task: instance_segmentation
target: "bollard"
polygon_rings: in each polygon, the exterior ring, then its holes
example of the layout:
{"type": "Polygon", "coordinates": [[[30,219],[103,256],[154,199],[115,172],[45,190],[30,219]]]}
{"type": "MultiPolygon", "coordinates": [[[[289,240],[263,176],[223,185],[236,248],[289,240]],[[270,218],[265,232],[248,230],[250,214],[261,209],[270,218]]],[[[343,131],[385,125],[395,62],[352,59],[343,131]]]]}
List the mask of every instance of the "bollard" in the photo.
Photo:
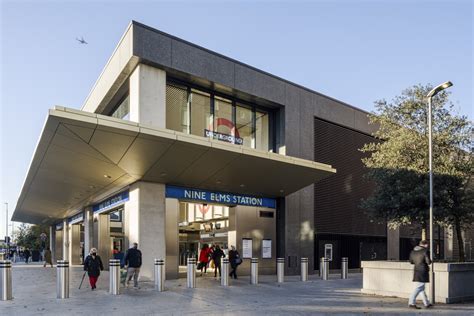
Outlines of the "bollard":
{"type": "Polygon", "coordinates": [[[228,286],[229,284],[229,278],[228,280],[229,274],[229,259],[227,258],[222,258],[221,263],[221,285],[224,286],[228,286]]]}
{"type": "Polygon", "coordinates": [[[155,289],[160,292],[164,291],[165,271],[164,259],[155,259],[154,263],[155,273],[155,289]]]}
{"type": "Polygon", "coordinates": [[[11,271],[12,265],[10,260],[0,260],[0,299],[1,301],[12,300],[12,278],[11,271]]]}
{"type": "Polygon", "coordinates": [[[119,295],[120,293],[120,260],[118,259],[109,259],[109,293],[113,295],[119,295]]]}
{"type": "Polygon", "coordinates": [[[258,284],[258,258],[252,258],[251,261],[251,276],[250,283],[255,285],[258,284]]]}
{"type": "Polygon", "coordinates": [[[308,258],[301,258],[301,281],[306,282],[308,279],[308,258]]]}
{"type": "Polygon", "coordinates": [[[284,269],[285,259],[283,258],[277,258],[277,282],[279,283],[283,283],[284,281],[284,269]]]}
{"type": "Polygon", "coordinates": [[[341,266],[341,279],[347,279],[348,277],[348,259],[347,257],[343,257],[342,259],[341,266]]]}
{"type": "Polygon", "coordinates": [[[195,288],[196,278],[196,259],[194,258],[188,258],[187,261],[187,287],[190,288],[195,288]]]}
{"type": "Polygon", "coordinates": [[[329,258],[324,258],[323,263],[323,280],[328,280],[329,278],[329,258]]]}
{"type": "Polygon", "coordinates": [[[322,279],[323,278],[324,270],[324,257],[322,257],[320,258],[319,267],[319,275],[322,279]]]}
{"type": "Polygon", "coordinates": [[[57,263],[57,298],[60,299],[64,299],[69,298],[69,261],[67,260],[58,260],[57,263]]]}

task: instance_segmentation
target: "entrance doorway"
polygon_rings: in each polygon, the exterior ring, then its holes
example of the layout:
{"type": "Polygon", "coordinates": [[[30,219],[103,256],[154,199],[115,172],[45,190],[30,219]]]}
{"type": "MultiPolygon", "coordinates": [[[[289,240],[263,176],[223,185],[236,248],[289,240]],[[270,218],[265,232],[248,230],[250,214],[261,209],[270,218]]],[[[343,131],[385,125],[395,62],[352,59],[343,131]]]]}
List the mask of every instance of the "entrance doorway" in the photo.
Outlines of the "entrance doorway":
{"type": "MultiPolygon", "coordinates": [[[[229,232],[229,211],[230,207],[226,205],[214,204],[204,204],[179,201],[179,218],[178,222],[179,238],[179,271],[181,275],[186,272],[187,258],[195,258],[199,262],[199,254],[204,245],[208,245],[210,247],[218,245],[224,252],[227,256],[229,242],[228,238],[229,232]]],[[[210,263],[210,271],[213,272],[212,263],[210,263]]]]}

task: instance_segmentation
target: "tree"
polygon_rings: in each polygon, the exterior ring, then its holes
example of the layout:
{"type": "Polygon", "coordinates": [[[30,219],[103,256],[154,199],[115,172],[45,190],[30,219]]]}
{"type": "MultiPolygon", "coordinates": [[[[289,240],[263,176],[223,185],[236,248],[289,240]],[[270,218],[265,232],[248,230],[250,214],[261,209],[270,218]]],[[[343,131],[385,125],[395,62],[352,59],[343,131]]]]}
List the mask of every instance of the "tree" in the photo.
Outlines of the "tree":
{"type": "Polygon", "coordinates": [[[21,224],[17,233],[15,237],[17,245],[26,248],[39,250],[44,248],[47,241],[49,237],[49,230],[47,226],[37,225],[31,225],[21,224]],[[41,233],[45,233],[47,237],[45,241],[41,240],[41,233]]]}
{"type": "MultiPolygon", "coordinates": [[[[367,168],[367,177],[375,183],[376,188],[371,196],[362,201],[362,205],[372,217],[386,221],[392,226],[396,226],[415,223],[422,227],[422,239],[426,239],[426,232],[429,216],[429,184],[427,107],[426,96],[432,86],[417,85],[403,91],[401,95],[396,97],[390,102],[383,100],[375,102],[376,112],[370,115],[370,122],[379,126],[374,135],[378,140],[365,145],[361,150],[369,155],[362,161],[367,168]]],[[[473,124],[465,117],[455,113],[453,104],[448,101],[449,92],[443,91],[433,98],[432,106],[433,120],[433,158],[434,180],[434,215],[437,222],[446,226],[453,225],[456,229],[461,252],[463,249],[461,230],[474,222],[474,209],[471,180],[473,173],[473,124]]],[[[464,252],[459,255],[464,261],[464,252]]]]}

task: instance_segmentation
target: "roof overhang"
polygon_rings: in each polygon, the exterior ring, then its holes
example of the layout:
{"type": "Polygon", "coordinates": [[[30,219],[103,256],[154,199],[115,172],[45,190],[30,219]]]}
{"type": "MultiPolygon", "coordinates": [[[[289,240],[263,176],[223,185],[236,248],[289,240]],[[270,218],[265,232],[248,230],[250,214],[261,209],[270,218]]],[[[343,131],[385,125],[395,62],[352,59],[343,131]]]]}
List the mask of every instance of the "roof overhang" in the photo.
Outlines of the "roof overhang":
{"type": "Polygon", "coordinates": [[[138,180],[204,189],[267,197],[282,197],[297,191],[336,172],[331,166],[297,158],[247,148],[205,138],[157,128],[87,112],[60,107],[50,110],[25,181],[12,220],[33,223],[51,223],[72,215],[84,207],[96,202],[138,180]]]}

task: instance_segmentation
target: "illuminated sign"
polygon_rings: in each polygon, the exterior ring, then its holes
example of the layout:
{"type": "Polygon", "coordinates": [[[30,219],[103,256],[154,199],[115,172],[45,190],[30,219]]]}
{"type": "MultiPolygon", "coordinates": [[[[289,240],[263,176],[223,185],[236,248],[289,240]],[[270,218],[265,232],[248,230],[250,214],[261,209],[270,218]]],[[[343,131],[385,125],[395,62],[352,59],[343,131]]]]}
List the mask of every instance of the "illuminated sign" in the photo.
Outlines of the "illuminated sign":
{"type": "Polygon", "coordinates": [[[276,200],[274,199],[229,193],[210,191],[172,186],[166,185],[166,197],[195,201],[232,205],[238,205],[262,207],[276,208],[276,200]]]}
{"type": "Polygon", "coordinates": [[[84,215],[83,217],[83,212],[81,212],[69,218],[68,221],[69,224],[75,224],[83,221],[84,215]]]}
{"type": "Polygon", "coordinates": [[[93,212],[95,213],[99,213],[104,212],[124,203],[129,200],[129,193],[128,191],[124,191],[108,199],[103,201],[100,203],[93,206],[93,212]]]}

